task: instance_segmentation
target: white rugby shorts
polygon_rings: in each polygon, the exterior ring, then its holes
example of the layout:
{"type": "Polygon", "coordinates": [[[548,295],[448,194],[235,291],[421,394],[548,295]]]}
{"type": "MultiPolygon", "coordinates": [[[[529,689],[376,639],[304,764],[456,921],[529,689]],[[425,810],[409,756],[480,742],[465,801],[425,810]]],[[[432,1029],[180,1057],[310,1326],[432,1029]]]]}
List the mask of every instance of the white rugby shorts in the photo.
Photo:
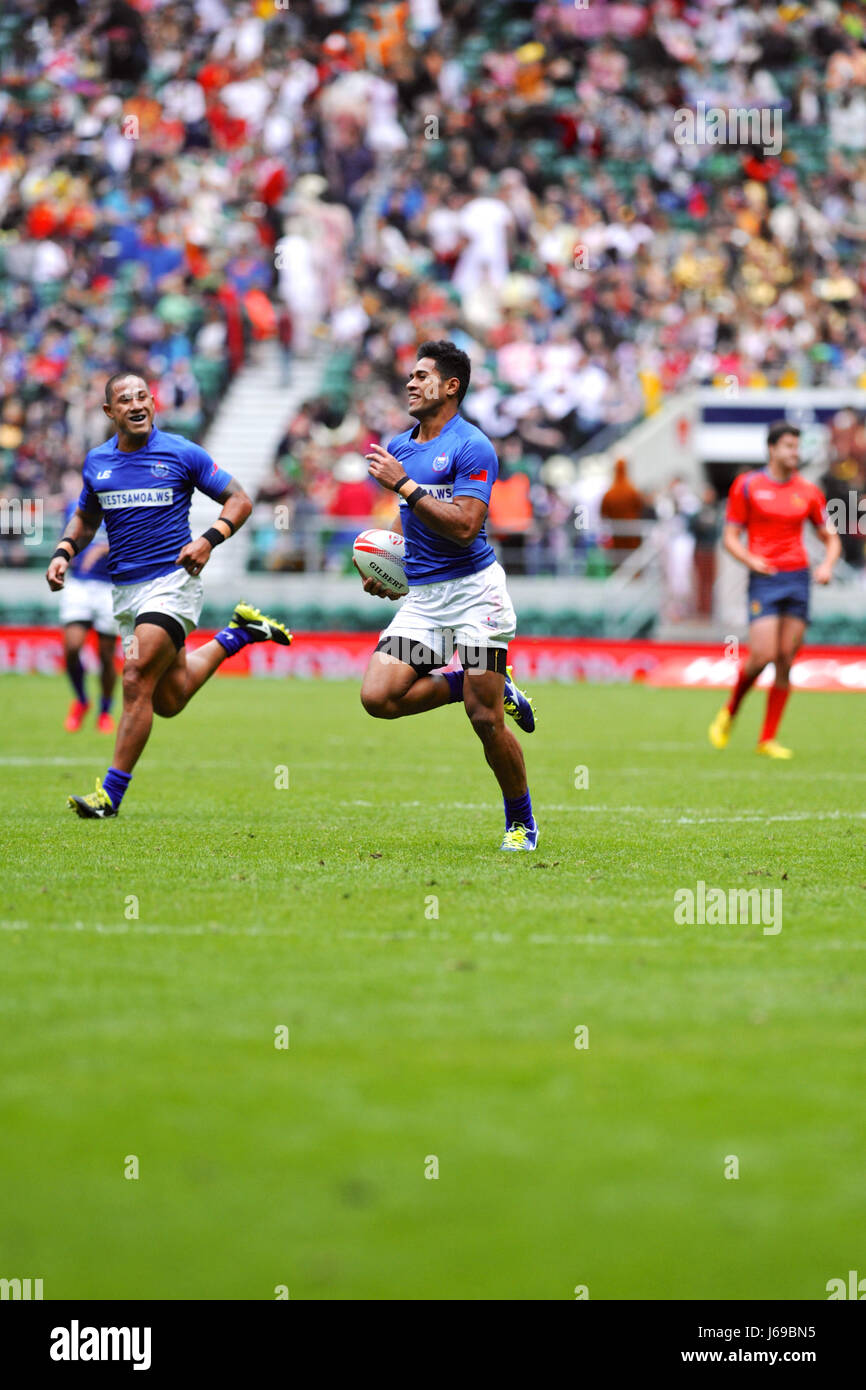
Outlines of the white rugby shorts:
{"type": "Polygon", "coordinates": [[[60,595],[59,612],[61,625],[81,623],[92,627],[99,634],[115,637],[119,631],[114,617],[112,598],[112,586],[110,582],[98,580],[83,580],[68,572],[60,595]]]}
{"type": "Polygon", "coordinates": [[[412,587],[389,625],[380,635],[380,647],[387,642],[386,651],[401,660],[401,650],[406,653],[407,664],[418,664],[410,658],[412,644],[421,645],[431,650],[443,666],[447,664],[458,647],[506,649],[516,632],[516,615],[507,590],[505,571],[497,561],[482,570],[460,578],[412,587]]]}
{"type": "Polygon", "coordinates": [[[124,644],[132,637],[137,616],[149,612],[165,614],[180,623],[187,637],[198,626],[203,600],[203,584],[200,577],[190,575],[181,565],[177,570],[167,575],[135,584],[112,586],[114,613],[124,644]]]}

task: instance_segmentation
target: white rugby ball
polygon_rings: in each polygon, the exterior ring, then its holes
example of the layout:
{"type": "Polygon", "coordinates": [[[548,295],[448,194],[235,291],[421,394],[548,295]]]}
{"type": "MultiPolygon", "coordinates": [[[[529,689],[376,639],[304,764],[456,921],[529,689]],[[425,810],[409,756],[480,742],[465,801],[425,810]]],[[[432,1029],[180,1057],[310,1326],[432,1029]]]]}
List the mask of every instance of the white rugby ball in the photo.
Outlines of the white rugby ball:
{"type": "Polygon", "coordinates": [[[363,532],[356,538],[353,549],[353,556],[357,566],[363,577],[376,580],[391,592],[404,596],[409,590],[404,569],[405,544],[403,535],[381,529],[371,529],[363,532]]]}

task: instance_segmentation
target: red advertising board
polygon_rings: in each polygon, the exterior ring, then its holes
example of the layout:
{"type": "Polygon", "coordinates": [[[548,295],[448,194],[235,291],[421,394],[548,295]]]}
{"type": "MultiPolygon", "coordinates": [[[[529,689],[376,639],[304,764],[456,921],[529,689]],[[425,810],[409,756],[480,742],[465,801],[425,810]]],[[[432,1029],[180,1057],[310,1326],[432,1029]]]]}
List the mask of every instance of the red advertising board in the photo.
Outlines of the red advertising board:
{"type": "MultiPolygon", "coordinates": [[[[613,641],[559,637],[520,637],[509,648],[520,678],[563,682],[586,681],[601,683],[639,681],[656,686],[706,688],[726,688],[734,682],[738,660],[720,645],[613,641]]],[[[291,649],[267,643],[244,649],[220,668],[220,676],[240,676],[360,679],[377,639],[377,633],[315,633],[298,633],[291,649]]],[[[866,691],[866,648],[836,647],[813,647],[803,650],[793,668],[791,681],[800,689],[866,691]]],[[[0,627],[0,672],[57,674],[63,670],[62,631],[58,628],[0,627]]],[[[196,632],[188,641],[191,650],[213,637],[211,632],[196,632]]],[[[769,669],[759,683],[768,684],[773,675],[769,669]]],[[[91,668],[96,658],[92,650],[87,657],[91,668]]]]}

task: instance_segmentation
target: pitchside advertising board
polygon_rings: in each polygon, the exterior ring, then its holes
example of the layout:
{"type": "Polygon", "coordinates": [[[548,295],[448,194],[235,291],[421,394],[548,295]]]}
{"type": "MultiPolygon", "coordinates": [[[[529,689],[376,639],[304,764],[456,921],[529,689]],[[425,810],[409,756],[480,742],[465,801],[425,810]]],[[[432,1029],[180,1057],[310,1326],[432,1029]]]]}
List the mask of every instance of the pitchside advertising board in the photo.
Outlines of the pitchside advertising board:
{"type": "MultiPolygon", "coordinates": [[[[516,639],[508,650],[523,679],[540,681],[614,683],[642,682],[661,687],[730,688],[735,681],[739,662],[718,644],[670,644],[635,641],[529,637],[516,639]]],[[[218,670],[218,678],[247,676],[283,678],[361,679],[379,633],[298,633],[290,649],[268,643],[246,647],[218,670]]],[[[862,692],[866,689],[866,648],[813,646],[803,650],[794,665],[791,677],[795,689],[862,692]]],[[[62,630],[49,628],[0,627],[0,673],[58,675],[64,670],[62,630]]],[[[211,639],[214,633],[201,630],[187,640],[191,651],[211,639]]],[[[91,669],[97,669],[95,639],[91,633],[84,663],[91,669]]],[[[772,684],[773,668],[768,666],[757,684],[764,686],[772,684]]]]}

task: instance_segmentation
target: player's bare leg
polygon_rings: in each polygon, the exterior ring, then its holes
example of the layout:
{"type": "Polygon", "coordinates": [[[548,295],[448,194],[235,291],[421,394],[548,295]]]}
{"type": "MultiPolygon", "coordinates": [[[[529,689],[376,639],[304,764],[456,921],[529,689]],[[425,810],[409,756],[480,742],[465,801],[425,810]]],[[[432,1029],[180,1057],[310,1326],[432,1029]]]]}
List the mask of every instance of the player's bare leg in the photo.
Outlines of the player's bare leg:
{"type": "Polygon", "coordinates": [[[535,850],[539,831],[533,816],[522,749],[516,738],[505,725],[504,701],[505,675],[490,670],[474,670],[470,668],[465,671],[463,695],[466,712],[483,746],[486,759],[502,791],[505,812],[506,830],[501,850],[535,850]]]}
{"type": "Polygon", "coordinates": [[[744,696],[758,678],[768,664],[775,661],[779,650],[780,617],[772,615],[754,621],[749,628],[749,653],[742,666],[739,678],[728,706],[731,716],[735,715],[744,696]]]}
{"type": "Polygon", "coordinates": [[[775,660],[776,666],[775,684],[781,688],[790,688],[790,671],[803,643],[807,625],[804,619],[783,614],[779,621],[779,643],[775,660]]]}
{"type": "Polygon", "coordinates": [[[116,637],[105,634],[98,634],[100,666],[101,698],[101,711],[97,724],[98,731],[106,733],[114,732],[114,725],[110,711],[116,684],[116,675],[115,654],[117,642],[116,637]]]}
{"type": "Polygon", "coordinates": [[[123,709],[119,723],[112,767],[122,773],[131,774],[148,740],[152,727],[154,711],[154,693],[162,677],[175,661],[178,655],[172,637],[161,627],[146,622],[136,626],[132,651],[125,661],[122,675],[123,709]]]}
{"type": "Polygon", "coordinates": [[[360,694],[361,702],[368,713],[377,718],[394,719],[424,712],[449,703],[452,699],[452,689],[443,674],[420,676],[411,665],[400,661],[384,652],[373,652],[364,676],[360,694]]]}
{"type": "Polygon", "coordinates": [[[522,748],[505,723],[504,698],[505,676],[492,671],[465,672],[418,676],[413,667],[381,652],[372,655],[362,684],[361,699],[365,709],[374,717],[392,719],[423,712],[460,699],[483,746],[486,759],[502,790],[506,817],[506,833],[502,849],[535,849],[538,831],[533,818],[522,748]]]}
{"type": "Polygon", "coordinates": [[[67,803],[81,818],[106,818],[115,816],[131,780],[132,772],[149,738],[153,721],[153,693],[161,677],[176,658],[176,648],[169,634],[156,624],[142,623],[135,628],[134,640],[125,660],[122,677],[123,707],[116,738],[113,761],[102,783],[97,781],[96,791],[85,796],[70,796],[67,803]]]}
{"type": "Polygon", "coordinates": [[[776,614],[754,620],[749,626],[749,653],[742,663],[737,681],[727,704],[719,711],[710,727],[709,737],[714,746],[721,749],[727,745],[733,720],[744,697],[768,664],[775,661],[779,650],[780,619],[776,614]]]}
{"type": "Polygon", "coordinates": [[[223,662],[251,643],[271,641],[288,647],[293,640],[290,632],[281,622],[264,614],[243,600],[236,606],[230,624],[193,652],[187,652],[184,646],[177,653],[176,659],[162,675],[154,691],[154,712],[167,719],[176,716],[223,662]]]}
{"type": "Polygon", "coordinates": [[[181,712],[192,697],[230,654],[214,639],[192,652],[187,652],[185,647],[178,652],[176,658],[159,680],[154,690],[153,703],[154,712],[161,717],[170,718],[181,712]]]}
{"type": "Polygon", "coordinates": [[[68,712],[64,725],[66,732],[74,732],[78,731],[89,708],[84,682],[84,673],[81,654],[89,629],[85,623],[70,623],[65,626],[63,635],[65,664],[67,675],[75,693],[75,697],[68,712]]]}
{"type": "Polygon", "coordinates": [[[511,799],[524,796],[527,792],[526,768],[521,745],[505,724],[503,701],[505,677],[493,671],[466,671],[464,685],[464,703],[467,715],[482,744],[486,759],[497,780],[504,797],[511,799]]]}
{"type": "Polygon", "coordinates": [[[766,756],[783,759],[792,756],[790,751],[777,743],[775,737],[790,691],[790,671],[805,636],[806,622],[798,617],[783,615],[778,619],[778,644],[774,659],[775,665],[774,683],[768,692],[765,718],[759,739],[757,751],[766,756]]]}
{"type": "Polygon", "coordinates": [[[252,642],[273,641],[288,647],[294,639],[286,626],[244,601],[236,605],[229,625],[194,653],[187,653],[183,645],[179,650],[169,632],[157,622],[142,621],[136,625],[134,640],[123,669],[123,712],[118,730],[114,761],[102,783],[89,796],[69,796],[68,805],[84,818],[102,818],[116,816],[136,764],[149,738],[155,713],[167,718],[178,714],[222,662],[252,642]]]}

